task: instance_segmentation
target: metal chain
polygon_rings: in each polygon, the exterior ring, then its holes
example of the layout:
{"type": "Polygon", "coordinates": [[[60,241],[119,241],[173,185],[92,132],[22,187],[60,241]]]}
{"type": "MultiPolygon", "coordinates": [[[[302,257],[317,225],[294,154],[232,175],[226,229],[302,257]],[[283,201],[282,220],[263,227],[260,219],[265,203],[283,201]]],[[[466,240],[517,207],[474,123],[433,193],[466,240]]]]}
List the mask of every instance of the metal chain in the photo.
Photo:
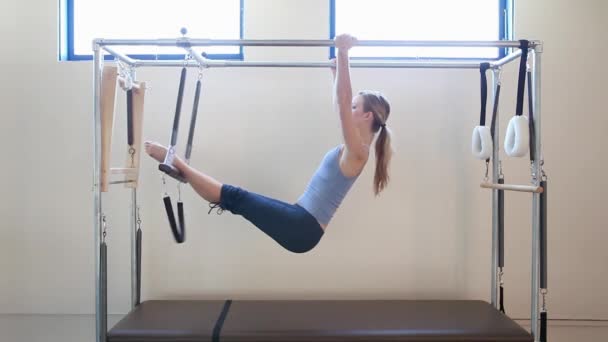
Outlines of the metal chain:
{"type": "Polygon", "coordinates": [[[541,159],[540,162],[541,175],[541,179],[542,181],[546,181],[547,180],[547,176],[544,169],[544,159],[541,159]]]}
{"type": "Polygon", "coordinates": [[[166,181],[164,173],[163,173],[161,177],[163,185],[162,188],[163,186],[164,195],[167,196],[168,196],[167,190],[166,187],[166,181]]]}
{"type": "Polygon", "coordinates": [[[532,160],[530,163],[531,181],[532,184],[536,184],[537,176],[537,175],[536,171],[534,167],[534,163],[532,160]]]}
{"type": "Polygon", "coordinates": [[[107,223],[105,214],[102,214],[102,243],[105,243],[105,239],[107,234],[107,223]]]}
{"type": "Polygon", "coordinates": [[[484,181],[487,182],[488,182],[489,178],[489,161],[486,160],[485,165],[485,172],[484,181]]]}
{"type": "Polygon", "coordinates": [[[499,268],[499,282],[500,286],[504,285],[504,282],[503,277],[504,273],[502,268],[499,268]]]}
{"type": "Polygon", "coordinates": [[[131,146],[128,151],[129,155],[130,153],[131,161],[131,167],[134,168],[135,168],[134,162],[135,156],[135,152],[136,152],[135,148],[131,146]]]}
{"type": "Polygon", "coordinates": [[[499,172],[498,177],[500,179],[504,179],[504,177],[502,165],[502,161],[499,161],[498,164],[498,174],[499,172]]]}
{"type": "Polygon", "coordinates": [[[137,221],[136,221],[138,228],[138,230],[141,230],[141,225],[142,221],[140,215],[140,208],[138,205],[137,210],[137,221]]]}
{"type": "Polygon", "coordinates": [[[133,79],[132,75],[133,69],[131,66],[126,65],[122,62],[121,61],[117,61],[119,75],[124,81],[123,89],[126,91],[132,89],[133,87],[133,79]]]}
{"type": "Polygon", "coordinates": [[[547,311],[546,302],[546,296],[548,292],[548,290],[546,289],[541,289],[542,303],[542,311],[545,312],[547,311]]]}
{"type": "Polygon", "coordinates": [[[497,68],[498,72],[497,81],[497,85],[501,85],[501,81],[502,77],[503,69],[502,67],[499,67],[497,68]]]}

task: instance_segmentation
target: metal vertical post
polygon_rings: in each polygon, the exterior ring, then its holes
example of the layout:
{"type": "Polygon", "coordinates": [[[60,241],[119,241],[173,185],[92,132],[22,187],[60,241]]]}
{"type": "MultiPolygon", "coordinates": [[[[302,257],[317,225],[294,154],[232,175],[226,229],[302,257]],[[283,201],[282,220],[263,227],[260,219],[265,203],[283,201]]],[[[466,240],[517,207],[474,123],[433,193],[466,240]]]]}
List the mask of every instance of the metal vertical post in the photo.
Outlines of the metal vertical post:
{"type": "MultiPolygon", "coordinates": [[[[137,276],[138,272],[137,253],[137,225],[138,215],[137,211],[138,206],[137,197],[137,188],[132,188],[131,207],[131,220],[130,225],[131,253],[131,308],[133,309],[137,306],[138,290],[138,285],[137,276]]],[[[134,82],[136,78],[136,72],[134,68],[131,68],[130,75],[134,82]]]]}
{"type": "Polygon", "coordinates": [[[137,222],[138,218],[137,211],[138,204],[137,199],[137,189],[133,187],[132,192],[132,208],[131,227],[130,231],[131,243],[131,304],[131,309],[133,309],[137,306],[138,290],[138,283],[137,276],[138,272],[137,253],[137,222]]]}
{"type": "Polygon", "coordinates": [[[102,245],[101,239],[102,215],[101,178],[101,105],[100,101],[101,91],[101,72],[103,65],[103,56],[99,44],[95,43],[93,46],[94,56],[94,134],[93,171],[94,222],[95,266],[95,297],[96,319],[96,342],[106,342],[106,333],[107,317],[105,314],[103,306],[107,297],[105,279],[102,275],[102,265],[106,261],[101,259],[105,256],[101,251],[102,245]]]}
{"type": "MultiPolygon", "coordinates": [[[[498,241],[499,237],[498,228],[499,224],[498,201],[498,190],[494,189],[492,192],[492,252],[491,273],[492,277],[491,282],[491,303],[497,310],[499,304],[497,299],[498,295],[498,259],[499,255],[498,250],[498,241]]],[[[495,138],[493,143],[492,166],[493,184],[498,183],[499,173],[499,168],[498,161],[500,160],[499,143],[499,114],[497,113],[493,135],[495,138]]],[[[496,92],[499,81],[499,75],[500,69],[492,69],[492,87],[493,91],[492,96],[492,103],[496,102],[496,92]]]]}
{"type": "MultiPolygon", "coordinates": [[[[539,335],[539,308],[540,286],[540,193],[534,193],[532,203],[532,262],[531,297],[531,330],[535,341],[538,341],[539,335]]],[[[534,114],[535,144],[535,159],[532,164],[533,179],[534,185],[539,185],[541,180],[541,174],[540,161],[542,148],[541,143],[541,75],[541,59],[542,45],[538,45],[530,50],[533,64],[532,83],[528,86],[532,87],[533,108],[534,114]]]]}

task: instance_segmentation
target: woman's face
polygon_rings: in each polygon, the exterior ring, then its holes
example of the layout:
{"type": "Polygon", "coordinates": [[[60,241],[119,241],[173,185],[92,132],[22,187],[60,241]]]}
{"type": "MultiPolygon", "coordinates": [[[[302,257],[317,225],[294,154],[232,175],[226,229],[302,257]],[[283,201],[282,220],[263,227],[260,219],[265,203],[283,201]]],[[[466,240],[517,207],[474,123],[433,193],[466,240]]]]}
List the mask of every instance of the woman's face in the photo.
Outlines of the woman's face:
{"type": "Polygon", "coordinates": [[[352,112],[353,118],[357,121],[363,121],[369,116],[369,112],[366,113],[364,110],[364,101],[363,96],[359,95],[353,97],[352,104],[352,112]]]}

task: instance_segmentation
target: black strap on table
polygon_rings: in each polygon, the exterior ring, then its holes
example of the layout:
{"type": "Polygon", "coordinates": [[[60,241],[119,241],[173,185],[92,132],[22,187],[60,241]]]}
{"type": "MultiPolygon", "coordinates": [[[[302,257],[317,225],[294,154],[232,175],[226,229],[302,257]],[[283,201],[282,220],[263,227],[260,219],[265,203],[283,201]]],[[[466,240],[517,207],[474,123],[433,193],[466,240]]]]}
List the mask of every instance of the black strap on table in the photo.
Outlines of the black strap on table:
{"type": "Polygon", "coordinates": [[[529,40],[520,40],[520,48],[522,53],[520,61],[518,83],[517,95],[516,112],[516,116],[520,116],[523,115],[523,106],[525,90],[526,76],[528,54],[529,40]]]}
{"type": "Polygon", "coordinates": [[[480,68],[481,100],[480,121],[480,126],[485,126],[486,118],[487,95],[487,81],[486,72],[490,67],[490,63],[480,63],[480,68]]]}
{"type": "Polygon", "coordinates": [[[172,232],[175,239],[177,243],[183,243],[185,240],[185,236],[186,230],[184,216],[183,203],[179,200],[177,204],[178,212],[179,227],[175,219],[175,215],[173,209],[171,200],[169,196],[165,196],[163,199],[167,215],[172,232]]]}
{"type": "Polygon", "coordinates": [[[215,325],[213,330],[212,341],[215,342],[219,342],[220,340],[221,330],[222,328],[229,311],[230,307],[232,303],[232,300],[226,300],[226,301],[215,325]]]}

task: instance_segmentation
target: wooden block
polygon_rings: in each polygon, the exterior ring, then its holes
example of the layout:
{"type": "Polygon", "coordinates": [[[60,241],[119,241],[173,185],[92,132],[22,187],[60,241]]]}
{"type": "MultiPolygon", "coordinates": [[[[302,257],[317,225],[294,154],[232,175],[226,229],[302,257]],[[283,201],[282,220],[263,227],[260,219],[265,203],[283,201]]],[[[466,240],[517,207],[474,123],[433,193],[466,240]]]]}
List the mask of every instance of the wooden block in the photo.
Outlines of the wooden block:
{"type": "Polygon", "coordinates": [[[101,154],[101,192],[107,192],[109,183],[111,149],[113,128],[115,107],[117,71],[117,66],[104,66],[102,73],[100,101],[101,113],[101,145],[102,149],[101,154]]]}

